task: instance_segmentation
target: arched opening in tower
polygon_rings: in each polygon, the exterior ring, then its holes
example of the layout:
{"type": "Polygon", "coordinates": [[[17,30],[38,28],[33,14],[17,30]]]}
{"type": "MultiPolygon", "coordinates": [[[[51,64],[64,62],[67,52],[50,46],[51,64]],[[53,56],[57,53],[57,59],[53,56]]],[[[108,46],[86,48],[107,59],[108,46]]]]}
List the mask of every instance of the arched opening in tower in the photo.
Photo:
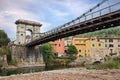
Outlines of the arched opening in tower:
{"type": "Polygon", "coordinates": [[[26,31],[26,43],[29,43],[32,39],[32,30],[28,29],[26,31]]]}

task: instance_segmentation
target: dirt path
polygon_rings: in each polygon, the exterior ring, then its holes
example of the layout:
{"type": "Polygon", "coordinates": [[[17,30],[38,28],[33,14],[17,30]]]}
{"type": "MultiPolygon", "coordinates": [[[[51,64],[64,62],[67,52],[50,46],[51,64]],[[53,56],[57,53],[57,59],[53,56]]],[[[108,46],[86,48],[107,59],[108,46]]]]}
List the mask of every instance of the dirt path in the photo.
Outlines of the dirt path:
{"type": "Polygon", "coordinates": [[[48,71],[35,73],[23,74],[13,75],[4,77],[0,77],[0,80],[120,80],[120,70],[87,70],[83,68],[69,68],[71,69],[58,70],[48,71]]]}

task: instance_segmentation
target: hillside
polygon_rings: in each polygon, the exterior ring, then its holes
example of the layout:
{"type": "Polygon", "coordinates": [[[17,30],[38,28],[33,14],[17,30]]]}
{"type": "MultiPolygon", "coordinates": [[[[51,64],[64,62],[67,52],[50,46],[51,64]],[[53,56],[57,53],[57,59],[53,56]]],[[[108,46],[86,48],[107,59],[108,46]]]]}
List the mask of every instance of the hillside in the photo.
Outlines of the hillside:
{"type": "Polygon", "coordinates": [[[80,36],[85,37],[93,37],[91,36],[100,37],[120,37],[120,27],[117,27],[113,28],[105,29],[93,32],[86,33],[84,34],[80,34],[80,36]]]}

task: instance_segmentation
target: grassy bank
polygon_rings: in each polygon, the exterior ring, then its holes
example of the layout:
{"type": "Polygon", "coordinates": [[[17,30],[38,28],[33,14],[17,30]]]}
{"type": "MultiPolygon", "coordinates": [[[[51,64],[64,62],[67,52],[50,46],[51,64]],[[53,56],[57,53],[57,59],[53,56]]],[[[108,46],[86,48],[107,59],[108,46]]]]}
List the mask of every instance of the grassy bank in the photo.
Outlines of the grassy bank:
{"type": "Polygon", "coordinates": [[[105,62],[97,64],[87,65],[86,64],[87,69],[120,69],[120,56],[118,57],[113,58],[107,57],[105,62]]]}

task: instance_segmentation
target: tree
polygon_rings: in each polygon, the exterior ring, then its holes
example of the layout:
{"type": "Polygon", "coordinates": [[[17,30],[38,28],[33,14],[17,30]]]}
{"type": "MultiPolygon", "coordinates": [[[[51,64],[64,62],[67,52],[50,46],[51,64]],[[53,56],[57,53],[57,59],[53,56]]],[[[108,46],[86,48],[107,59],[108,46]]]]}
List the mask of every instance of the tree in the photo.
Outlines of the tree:
{"type": "Polygon", "coordinates": [[[52,64],[52,63],[55,59],[54,51],[52,46],[50,44],[46,43],[47,44],[43,44],[43,45],[39,47],[40,52],[42,53],[44,62],[45,62],[46,66],[52,64]]]}
{"type": "Polygon", "coordinates": [[[7,46],[3,46],[1,47],[0,48],[0,55],[6,55],[10,54],[10,50],[7,46]]]}
{"type": "MultiPolygon", "coordinates": [[[[2,63],[3,61],[3,66],[8,63],[7,62],[8,57],[6,56],[11,56],[11,52],[9,48],[7,46],[10,41],[10,40],[7,35],[3,30],[0,30],[0,56],[4,57],[3,58],[2,63]],[[7,59],[6,60],[6,58],[7,58],[7,59]]],[[[8,61],[10,61],[9,59],[8,61]]]]}
{"type": "Polygon", "coordinates": [[[10,41],[10,40],[7,35],[3,30],[0,30],[0,47],[3,46],[7,46],[7,45],[10,41]]]}
{"type": "Polygon", "coordinates": [[[67,54],[69,54],[71,56],[76,56],[74,55],[78,54],[77,48],[73,45],[69,45],[67,50],[67,54]]]}
{"type": "Polygon", "coordinates": [[[3,58],[2,62],[3,60],[3,65],[4,69],[8,64],[7,63],[7,55],[8,55],[12,52],[10,50],[7,46],[4,46],[0,47],[0,56],[4,57],[3,58]]]}

